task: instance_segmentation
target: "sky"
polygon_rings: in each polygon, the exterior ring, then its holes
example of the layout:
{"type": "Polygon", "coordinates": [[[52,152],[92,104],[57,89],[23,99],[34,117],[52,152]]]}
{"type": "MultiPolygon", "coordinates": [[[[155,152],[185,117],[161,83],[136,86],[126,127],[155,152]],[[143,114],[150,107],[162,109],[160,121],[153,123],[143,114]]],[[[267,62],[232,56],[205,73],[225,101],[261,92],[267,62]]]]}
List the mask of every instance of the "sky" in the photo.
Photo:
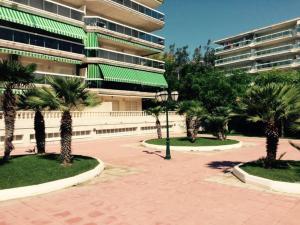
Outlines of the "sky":
{"type": "Polygon", "coordinates": [[[166,24],[163,30],[156,33],[166,38],[166,46],[175,43],[178,48],[188,44],[191,51],[199,45],[205,46],[208,40],[216,40],[261,27],[284,21],[290,19],[300,17],[300,0],[165,0],[165,3],[158,10],[166,14],[166,24]]]}

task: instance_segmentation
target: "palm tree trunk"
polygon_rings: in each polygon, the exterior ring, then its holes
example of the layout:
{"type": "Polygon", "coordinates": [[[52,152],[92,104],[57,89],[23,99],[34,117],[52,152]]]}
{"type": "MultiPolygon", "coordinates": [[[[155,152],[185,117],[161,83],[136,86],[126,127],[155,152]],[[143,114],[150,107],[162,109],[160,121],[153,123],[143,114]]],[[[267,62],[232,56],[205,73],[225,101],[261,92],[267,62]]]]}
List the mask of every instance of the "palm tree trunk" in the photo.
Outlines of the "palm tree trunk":
{"type": "Polygon", "coordinates": [[[196,120],[195,119],[194,125],[194,129],[193,129],[191,142],[194,143],[196,141],[199,131],[199,130],[201,126],[201,125],[200,121],[196,120]]]}
{"type": "Polygon", "coordinates": [[[157,131],[158,139],[162,139],[162,133],[160,120],[157,118],[156,121],[156,125],[157,131]]]}
{"type": "Polygon", "coordinates": [[[266,165],[269,168],[271,168],[276,160],[277,156],[277,151],[279,140],[279,132],[277,126],[273,123],[268,123],[266,127],[265,134],[267,139],[266,146],[267,150],[266,165]]]}
{"type": "Polygon", "coordinates": [[[72,154],[71,156],[72,150],[71,151],[72,135],[72,117],[70,111],[64,111],[62,115],[60,131],[61,133],[61,158],[62,164],[66,166],[70,164],[71,164],[72,160],[72,154]]]}
{"type": "Polygon", "coordinates": [[[193,135],[193,119],[191,117],[187,116],[186,117],[186,127],[187,137],[188,139],[192,139],[193,135]]]}
{"type": "Polygon", "coordinates": [[[34,122],[35,136],[36,140],[37,152],[39,154],[44,154],[45,152],[45,140],[46,136],[45,131],[45,121],[42,112],[39,110],[38,109],[35,113],[34,122]]]}
{"type": "Polygon", "coordinates": [[[5,146],[3,161],[6,162],[8,161],[12,150],[14,149],[13,143],[14,135],[15,124],[16,114],[16,98],[14,94],[13,93],[11,85],[7,85],[5,91],[4,90],[3,109],[4,113],[5,131],[4,148],[5,146]]]}

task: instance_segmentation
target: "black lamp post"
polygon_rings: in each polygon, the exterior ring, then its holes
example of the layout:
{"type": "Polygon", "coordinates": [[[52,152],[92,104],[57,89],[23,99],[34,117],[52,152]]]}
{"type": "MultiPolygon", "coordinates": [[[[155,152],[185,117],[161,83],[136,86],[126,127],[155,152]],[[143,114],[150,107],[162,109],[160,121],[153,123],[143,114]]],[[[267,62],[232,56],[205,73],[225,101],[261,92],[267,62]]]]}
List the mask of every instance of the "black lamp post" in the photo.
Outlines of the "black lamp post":
{"type": "Polygon", "coordinates": [[[165,158],[166,160],[170,160],[171,158],[170,145],[169,128],[169,117],[168,113],[169,109],[168,110],[169,105],[168,102],[170,101],[174,101],[176,102],[178,100],[179,94],[177,91],[174,91],[169,94],[167,91],[161,91],[163,92],[158,92],[156,95],[156,100],[164,104],[166,109],[166,126],[167,130],[166,145],[166,154],[165,158]]]}

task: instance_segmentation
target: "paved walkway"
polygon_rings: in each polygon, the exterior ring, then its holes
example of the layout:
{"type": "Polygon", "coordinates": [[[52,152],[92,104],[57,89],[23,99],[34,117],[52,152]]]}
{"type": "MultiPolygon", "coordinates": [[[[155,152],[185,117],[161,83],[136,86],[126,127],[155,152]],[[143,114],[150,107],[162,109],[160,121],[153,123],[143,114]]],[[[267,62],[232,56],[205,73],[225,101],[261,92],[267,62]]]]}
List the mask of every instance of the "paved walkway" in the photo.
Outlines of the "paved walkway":
{"type": "MultiPolygon", "coordinates": [[[[143,148],[139,144],[141,137],[127,137],[102,140],[91,142],[74,143],[74,153],[87,154],[101,158],[108,166],[103,175],[89,183],[57,192],[31,198],[0,203],[0,225],[34,225],[54,224],[103,225],[109,224],[116,225],[250,225],[300,225],[300,196],[291,196],[268,192],[243,184],[231,176],[226,170],[241,162],[257,159],[265,154],[264,149],[264,139],[248,138],[239,138],[245,141],[246,146],[241,149],[223,152],[207,153],[184,153],[174,152],[172,161],[166,161],[161,158],[162,153],[143,148]]],[[[292,149],[285,139],[280,146],[280,152],[288,151],[286,158],[300,159],[300,154],[292,149]]],[[[49,146],[48,151],[54,151],[58,146],[49,146]]]]}

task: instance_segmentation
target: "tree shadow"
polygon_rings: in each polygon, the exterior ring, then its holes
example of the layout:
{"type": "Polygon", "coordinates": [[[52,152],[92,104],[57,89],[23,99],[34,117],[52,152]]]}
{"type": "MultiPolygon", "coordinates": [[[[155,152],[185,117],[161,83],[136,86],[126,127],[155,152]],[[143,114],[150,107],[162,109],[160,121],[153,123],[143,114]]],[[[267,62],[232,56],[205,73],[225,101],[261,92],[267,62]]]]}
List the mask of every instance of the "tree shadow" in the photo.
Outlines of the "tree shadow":
{"type": "Polygon", "coordinates": [[[234,167],[238,165],[243,162],[237,161],[213,161],[207,164],[208,167],[213,169],[222,170],[222,172],[226,173],[228,172],[234,167]]]}
{"type": "Polygon", "coordinates": [[[161,153],[161,151],[150,151],[147,150],[143,151],[143,152],[150,155],[155,155],[161,158],[165,159],[165,156],[164,156],[158,153],[161,153]]]}

